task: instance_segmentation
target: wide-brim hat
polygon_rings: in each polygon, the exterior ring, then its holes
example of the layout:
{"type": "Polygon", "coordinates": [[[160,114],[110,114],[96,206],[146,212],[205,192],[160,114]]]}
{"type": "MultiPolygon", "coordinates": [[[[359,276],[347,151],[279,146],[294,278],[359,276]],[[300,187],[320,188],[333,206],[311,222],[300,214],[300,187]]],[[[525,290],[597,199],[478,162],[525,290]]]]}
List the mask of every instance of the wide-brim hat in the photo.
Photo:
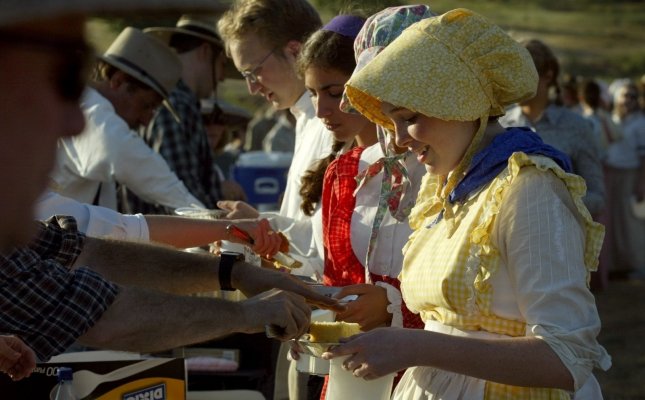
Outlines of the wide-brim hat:
{"type": "MultiPolygon", "coordinates": [[[[180,17],[177,22],[175,27],[151,27],[144,29],[144,32],[155,35],[166,44],[169,44],[173,35],[180,34],[196,37],[204,40],[224,50],[224,44],[217,30],[217,14],[194,15],[186,14],[180,17]]],[[[242,79],[241,75],[229,59],[225,65],[224,76],[229,79],[242,79]]]]}
{"type": "Polygon", "coordinates": [[[173,35],[178,34],[191,36],[202,39],[213,44],[218,46],[223,49],[224,47],[223,42],[216,28],[217,18],[213,15],[189,15],[185,14],[180,17],[177,22],[175,27],[151,27],[144,29],[144,32],[154,35],[168,45],[173,35]]]}
{"type": "Polygon", "coordinates": [[[352,106],[372,121],[389,129],[393,129],[392,123],[380,110],[383,101],[443,120],[472,121],[489,116],[503,115],[505,106],[534,97],[537,88],[538,76],[531,57],[527,50],[503,31],[483,17],[469,10],[456,9],[437,17],[432,17],[413,24],[362,69],[354,74],[346,84],[346,92],[352,106]]]}
{"type": "Polygon", "coordinates": [[[144,11],[148,13],[189,12],[195,11],[216,13],[225,11],[230,6],[229,2],[220,0],[4,0],[0,12],[0,26],[6,26],[46,18],[52,18],[68,14],[116,15],[131,14],[136,11],[144,11]]]}
{"type": "Polygon", "coordinates": [[[169,94],[175,87],[181,77],[182,67],[180,60],[174,51],[157,38],[132,27],[126,27],[117,37],[103,55],[99,56],[100,59],[140,81],[162,96],[164,105],[178,121],[179,115],[168,100],[169,94]]]}

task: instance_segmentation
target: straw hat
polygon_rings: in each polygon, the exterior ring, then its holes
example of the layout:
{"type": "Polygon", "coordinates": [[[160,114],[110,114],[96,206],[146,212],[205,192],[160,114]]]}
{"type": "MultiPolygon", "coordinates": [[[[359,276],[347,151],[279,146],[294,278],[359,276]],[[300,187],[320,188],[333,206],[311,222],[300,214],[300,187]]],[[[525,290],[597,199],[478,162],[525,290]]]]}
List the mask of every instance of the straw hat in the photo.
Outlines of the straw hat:
{"type": "MultiPolygon", "coordinates": [[[[223,50],[224,44],[216,28],[217,22],[217,16],[213,14],[201,15],[195,15],[185,14],[180,17],[176,24],[176,27],[152,27],[144,29],[144,32],[155,35],[165,43],[169,44],[173,35],[178,34],[193,36],[204,40],[213,44],[223,50]]],[[[243,79],[231,61],[227,60],[224,71],[224,76],[229,79],[243,79]]]]}
{"type": "Polygon", "coordinates": [[[537,86],[538,76],[528,51],[499,28],[478,14],[466,9],[457,9],[440,16],[422,20],[407,29],[360,71],[353,75],[346,85],[346,93],[352,105],[360,112],[377,124],[393,129],[392,123],[381,111],[381,103],[385,101],[426,115],[444,120],[471,121],[503,114],[505,106],[534,96],[537,86]]]}
{"type": "Polygon", "coordinates": [[[175,52],[155,37],[132,27],[127,27],[119,35],[100,58],[104,61],[142,82],[162,96],[164,105],[178,121],[178,115],[168,100],[169,93],[173,90],[180,78],[182,69],[181,63],[175,52]]]}
{"type": "Polygon", "coordinates": [[[186,15],[181,16],[177,22],[175,27],[152,27],[144,29],[144,32],[154,35],[168,45],[173,35],[180,34],[196,37],[202,39],[218,46],[223,49],[223,43],[221,38],[216,29],[217,18],[215,16],[203,15],[186,15]]]}
{"type": "Polygon", "coordinates": [[[0,26],[4,26],[44,18],[52,18],[64,15],[79,13],[110,15],[121,15],[125,13],[131,14],[136,11],[159,12],[179,11],[183,12],[192,11],[208,11],[213,13],[222,12],[228,9],[229,5],[226,1],[218,0],[3,0],[0,10],[0,26]]]}

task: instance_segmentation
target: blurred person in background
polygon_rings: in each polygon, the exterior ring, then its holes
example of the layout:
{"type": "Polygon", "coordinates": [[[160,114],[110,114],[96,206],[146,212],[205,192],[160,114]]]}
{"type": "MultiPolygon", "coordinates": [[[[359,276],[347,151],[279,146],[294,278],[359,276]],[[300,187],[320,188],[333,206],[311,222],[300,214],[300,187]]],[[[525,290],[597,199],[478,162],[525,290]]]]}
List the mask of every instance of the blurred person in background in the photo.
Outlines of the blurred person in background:
{"type": "Polygon", "coordinates": [[[203,123],[207,134],[209,144],[214,156],[213,163],[213,167],[220,176],[223,198],[229,200],[237,200],[246,201],[247,197],[241,185],[231,178],[231,169],[236,162],[239,156],[239,152],[227,151],[225,148],[237,131],[240,135],[244,133],[252,116],[245,110],[223,101],[210,98],[201,100],[201,110],[203,123]]]}
{"type": "Polygon", "coordinates": [[[295,144],[295,126],[296,122],[293,114],[287,110],[276,110],[274,115],[278,118],[275,123],[267,133],[262,142],[262,150],[266,152],[271,152],[276,151],[293,153],[295,144]]]}
{"type": "Polygon", "coordinates": [[[601,145],[601,159],[603,162],[603,169],[605,181],[605,202],[606,206],[597,218],[599,222],[603,223],[606,228],[606,234],[601,253],[599,265],[597,272],[593,273],[591,285],[592,289],[605,289],[608,285],[609,271],[611,268],[611,258],[609,255],[609,250],[611,245],[612,227],[610,221],[610,215],[612,212],[612,204],[609,191],[613,184],[610,172],[607,168],[607,153],[608,149],[611,144],[622,140],[622,133],[619,127],[615,124],[602,99],[601,87],[595,80],[587,79],[580,85],[580,96],[583,114],[587,118],[592,122],[595,135],[601,145]]]}
{"type": "MultiPolygon", "coordinates": [[[[181,62],[181,77],[167,99],[179,116],[178,121],[167,108],[159,108],[152,120],[140,133],[148,145],[165,159],[171,169],[195,197],[209,209],[217,209],[217,201],[223,199],[220,176],[213,167],[213,155],[202,120],[199,100],[213,96],[216,91],[218,82],[224,80],[224,68],[226,60],[222,42],[216,30],[217,18],[207,15],[182,15],[174,27],[151,27],[143,30],[147,33],[153,35],[175,50],[181,62]]],[[[172,214],[172,209],[156,204],[147,203],[130,192],[128,194],[129,212],[158,213],[172,214]]]]}
{"type": "Polygon", "coordinates": [[[556,102],[573,112],[578,114],[582,114],[581,100],[579,94],[579,88],[580,84],[577,76],[568,74],[563,77],[563,82],[560,88],[559,96],[556,102]]]}
{"type": "Polygon", "coordinates": [[[583,177],[587,185],[587,192],[584,198],[584,202],[592,215],[597,217],[602,211],[604,206],[604,186],[600,145],[594,134],[591,122],[562,106],[556,105],[550,96],[551,91],[559,92],[558,78],[560,67],[557,59],[550,48],[538,39],[522,42],[531,55],[539,75],[538,88],[535,97],[524,101],[507,111],[506,115],[500,118],[500,123],[506,127],[518,127],[527,126],[534,130],[545,142],[564,152],[570,157],[573,164],[573,172],[583,177]]]}
{"type": "Polygon", "coordinates": [[[245,138],[245,144],[244,151],[262,151],[262,142],[264,138],[273,125],[276,123],[277,119],[276,112],[279,110],[275,110],[269,103],[263,102],[263,104],[256,108],[253,116],[248,125],[245,138]]]}
{"type": "Polygon", "coordinates": [[[613,119],[622,132],[622,139],[611,142],[608,147],[606,161],[608,210],[607,215],[609,228],[607,238],[608,259],[611,265],[611,272],[614,277],[632,277],[645,278],[645,247],[643,243],[645,236],[645,219],[638,218],[632,210],[632,203],[645,200],[645,117],[638,104],[638,90],[634,81],[622,81],[623,84],[615,85],[613,119]]]}
{"type": "Polygon", "coordinates": [[[52,189],[63,195],[85,203],[99,205],[117,210],[117,184],[125,185],[142,198],[171,208],[186,207],[193,205],[204,206],[184,185],[170,169],[166,161],[145,144],[134,130],[147,125],[162,102],[171,108],[167,101],[169,92],[175,85],[180,77],[181,65],[173,51],[157,39],[137,29],[129,27],[123,30],[97,62],[91,84],[85,90],[81,102],[86,124],[84,131],[79,135],[62,139],[58,142],[57,163],[51,175],[52,189]]]}
{"type": "Polygon", "coordinates": [[[258,109],[249,124],[246,134],[245,145],[244,147],[245,151],[263,151],[267,152],[276,151],[280,151],[293,153],[295,145],[295,129],[296,121],[294,115],[287,109],[274,109],[270,104],[266,103],[258,109]]]}
{"type": "Polygon", "coordinates": [[[622,139],[622,134],[620,129],[614,122],[606,104],[603,103],[601,86],[594,79],[586,79],[581,84],[579,89],[582,109],[582,115],[588,118],[592,123],[594,128],[594,132],[601,146],[602,154],[601,160],[605,160],[607,151],[610,144],[622,139]]]}

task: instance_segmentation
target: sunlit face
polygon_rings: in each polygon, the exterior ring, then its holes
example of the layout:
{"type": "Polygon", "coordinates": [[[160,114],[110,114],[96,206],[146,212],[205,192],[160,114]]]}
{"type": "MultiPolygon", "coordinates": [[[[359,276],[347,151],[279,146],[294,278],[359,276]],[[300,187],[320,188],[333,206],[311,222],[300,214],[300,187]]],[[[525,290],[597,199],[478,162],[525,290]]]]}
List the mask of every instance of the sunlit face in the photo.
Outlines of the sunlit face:
{"type": "Polygon", "coordinates": [[[373,125],[363,116],[359,114],[351,114],[340,111],[339,107],[345,84],[349,78],[351,76],[335,69],[327,69],[314,66],[309,66],[305,72],[305,85],[312,99],[316,112],[316,116],[321,119],[328,130],[331,131],[335,139],[342,142],[347,142],[351,141],[360,133],[368,127],[371,129],[372,135],[375,135],[373,125]]]}
{"type": "MultiPolygon", "coordinates": [[[[142,126],[147,126],[150,121],[161,104],[162,98],[158,93],[151,89],[138,87],[127,81],[115,76],[111,79],[110,84],[111,91],[110,100],[115,109],[116,113],[125,121],[131,129],[135,130],[142,126]]],[[[124,74],[118,71],[115,75],[124,74]]]]}
{"type": "Polygon", "coordinates": [[[275,109],[286,109],[294,105],[304,92],[304,84],[296,74],[295,65],[297,53],[296,45],[277,48],[272,48],[267,45],[256,34],[249,34],[241,39],[232,40],[228,43],[230,55],[238,71],[246,73],[252,73],[256,79],[246,79],[248,91],[253,95],[259,94],[272,104],[275,109]]]}
{"type": "Polygon", "coordinates": [[[446,175],[450,172],[459,164],[472,140],[477,126],[474,122],[446,121],[419,113],[384,102],[382,106],[382,111],[394,123],[396,146],[405,147],[416,154],[418,162],[426,164],[426,169],[433,174],[446,175]]]}
{"type": "Polygon", "coordinates": [[[52,45],[17,43],[1,39],[12,33],[34,37],[79,41],[83,40],[85,19],[81,17],[67,17],[39,21],[35,23],[0,29],[0,138],[0,158],[3,162],[3,167],[0,171],[0,185],[3,189],[0,205],[0,251],[5,251],[9,246],[25,244],[32,236],[33,205],[48,183],[48,177],[54,163],[57,139],[80,133],[84,126],[84,118],[77,99],[71,99],[61,91],[62,77],[70,71],[68,52],[61,48],[57,49],[52,45]]]}

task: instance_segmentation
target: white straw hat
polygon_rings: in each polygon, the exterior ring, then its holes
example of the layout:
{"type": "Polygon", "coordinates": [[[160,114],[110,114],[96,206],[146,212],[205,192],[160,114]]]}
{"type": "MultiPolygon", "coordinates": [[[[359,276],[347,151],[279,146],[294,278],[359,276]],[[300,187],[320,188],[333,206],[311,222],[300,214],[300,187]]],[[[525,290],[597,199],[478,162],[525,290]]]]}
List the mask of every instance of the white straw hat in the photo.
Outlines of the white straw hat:
{"type": "Polygon", "coordinates": [[[127,13],[131,14],[136,11],[157,12],[166,12],[173,11],[177,12],[204,11],[215,13],[222,12],[228,9],[229,5],[226,1],[218,0],[3,0],[0,10],[0,26],[5,26],[27,21],[31,21],[43,18],[50,18],[72,14],[82,14],[121,15],[127,13]]]}
{"type": "Polygon", "coordinates": [[[143,83],[161,95],[164,100],[164,104],[178,121],[178,115],[168,100],[169,94],[175,87],[180,78],[182,69],[181,63],[174,51],[154,36],[147,34],[136,28],[126,27],[118,36],[102,56],[99,56],[103,61],[117,68],[143,83]]]}

